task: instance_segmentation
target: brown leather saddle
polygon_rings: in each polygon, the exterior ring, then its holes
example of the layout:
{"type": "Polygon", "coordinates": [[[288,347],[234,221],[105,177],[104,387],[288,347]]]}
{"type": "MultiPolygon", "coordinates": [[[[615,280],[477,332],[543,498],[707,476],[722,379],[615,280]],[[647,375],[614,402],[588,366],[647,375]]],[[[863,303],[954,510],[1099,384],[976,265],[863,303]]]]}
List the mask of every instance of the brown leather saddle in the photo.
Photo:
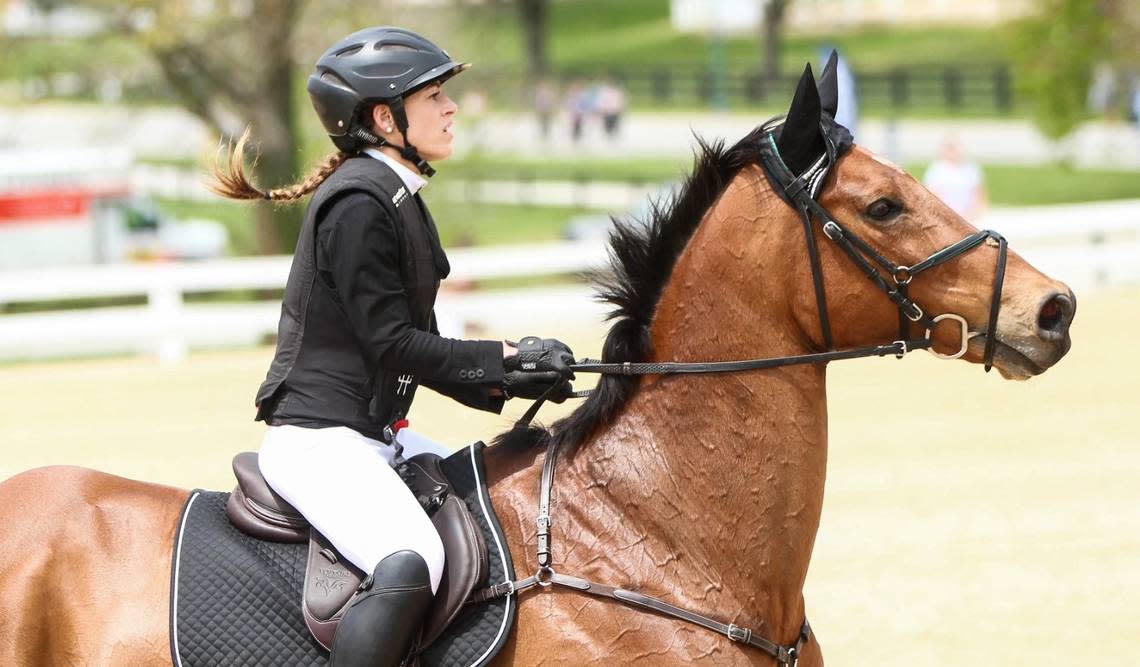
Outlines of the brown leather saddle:
{"type": "MultiPolygon", "coordinates": [[[[339,555],[333,546],[292,507],[269,487],[259,471],[256,452],[243,452],[233,458],[233,469],[239,483],[228,499],[227,515],[232,524],[246,534],[264,540],[289,543],[310,543],[303,589],[302,609],[306,624],[315,639],[327,649],[331,648],[336,629],[345,611],[364,584],[366,575],[339,555]]],[[[445,568],[433,606],[424,624],[418,646],[421,650],[431,644],[459,615],[472,592],[486,583],[489,568],[486,544],[482,533],[463,499],[451,493],[451,486],[440,468],[441,457],[431,454],[422,454],[409,459],[409,487],[427,510],[445,548],[445,568]]]]}

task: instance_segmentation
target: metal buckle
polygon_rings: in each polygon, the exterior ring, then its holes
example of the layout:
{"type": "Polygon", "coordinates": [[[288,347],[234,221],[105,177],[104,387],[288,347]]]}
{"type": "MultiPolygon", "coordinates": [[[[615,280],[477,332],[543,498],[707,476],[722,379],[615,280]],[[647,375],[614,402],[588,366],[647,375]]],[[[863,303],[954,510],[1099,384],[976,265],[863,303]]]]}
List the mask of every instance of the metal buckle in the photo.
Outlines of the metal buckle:
{"type": "Polygon", "coordinates": [[[824,234],[830,239],[834,241],[841,237],[842,237],[842,230],[837,223],[831,220],[828,220],[823,227],[824,234]]]}
{"type": "Polygon", "coordinates": [[[549,530],[552,524],[550,516],[546,514],[542,514],[537,517],[537,527],[539,531],[549,530]]]}
{"type": "Polygon", "coordinates": [[[897,345],[901,348],[895,355],[897,359],[902,359],[904,355],[910,351],[907,344],[907,340],[897,340],[893,342],[893,345],[897,345]]]}
{"type": "MultiPolygon", "coordinates": [[[[913,317],[904,307],[903,311],[904,315],[912,322],[918,322],[922,320],[924,316],[924,312],[918,304],[912,301],[908,301],[912,305],[916,313],[913,317]]],[[[938,322],[937,318],[933,321],[938,322]]]]}
{"type": "Polygon", "coordinates": [[[751,638],[751,630],[729,623],[726,634],[730,640],[739,642],[748,643],[751,638]]]}
{"type": "MultiPolygon", "coordinates": [[[[938,353],[932,346],[926,350],[939,359],[958,359],[966,353],[969,342],[968,324],[962,316],[951,313],[946,313],[934,317],[932,321],[935,324],[946,319],[950,319],[956,321],[960,324],[961,334],[961,345],[959,350],[953,354],[946,354],[938,353]]],[[[932,333],[932,328],[927,328],[925,335],[925,340],[930,340],[932,333]]]]}

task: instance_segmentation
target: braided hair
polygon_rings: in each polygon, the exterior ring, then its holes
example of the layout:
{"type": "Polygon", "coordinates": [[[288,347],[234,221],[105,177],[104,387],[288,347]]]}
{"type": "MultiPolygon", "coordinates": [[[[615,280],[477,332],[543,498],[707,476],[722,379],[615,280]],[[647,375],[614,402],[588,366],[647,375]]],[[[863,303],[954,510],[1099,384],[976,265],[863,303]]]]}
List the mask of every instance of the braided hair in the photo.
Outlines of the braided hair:
{"type": "MultiPolygon", "coordinates": [[[[206,185],[211,191],[225,198],[241,200],[267,200],[277,202],[292,202],[302,198],[316,190],[353,153],[340,151],[331,154],[303,180],[292,185],[266,190],[262,190],[251,181],[245,172],[245,155],[250,137],[250,131],[247,127],[238,141],[229,147],[228,165],[221,165],[223,151],[220,150],[212,170],[211,179],[206,185]]],[[[257,159],[256,154],[252,161],[255,165],[257,159]]]]}

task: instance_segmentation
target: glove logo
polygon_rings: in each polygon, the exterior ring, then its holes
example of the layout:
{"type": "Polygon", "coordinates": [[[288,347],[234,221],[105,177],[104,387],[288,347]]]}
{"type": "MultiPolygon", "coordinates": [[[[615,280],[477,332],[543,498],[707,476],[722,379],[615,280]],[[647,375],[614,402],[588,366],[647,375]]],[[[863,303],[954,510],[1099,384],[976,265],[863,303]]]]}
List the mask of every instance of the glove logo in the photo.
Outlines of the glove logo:
{"type": "Polygon", "coordinates": [[[406,394],[408,386],[414,381],[414,376],[409,374],[404,374],[399,376],[397,382],[399,385],[396,392],[398,396],[403,396],[406,394]]]}

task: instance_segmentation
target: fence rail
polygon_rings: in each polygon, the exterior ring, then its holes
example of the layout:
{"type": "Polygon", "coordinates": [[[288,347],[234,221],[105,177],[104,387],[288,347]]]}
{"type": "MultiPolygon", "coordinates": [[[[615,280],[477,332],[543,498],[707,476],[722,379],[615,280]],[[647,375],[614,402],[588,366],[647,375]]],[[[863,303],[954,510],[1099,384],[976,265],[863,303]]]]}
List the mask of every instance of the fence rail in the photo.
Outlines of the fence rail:
{"type": "MultiPolygon", "coordinates": [[[[854,71],[859,107],[902,112],[913,110],[977,111],[1004,114],[1012,110],[1016,102],[1013,75],[1009,64],[994,63],[974,66],[916,66],[854,71]]],[[[672,106],[709,106],[752,107],[772,104],[785,105],[800,76],[798,72],[784,73],[771,80],[758,68],[737,66],[713,67],[706,64],[680,63],[662,63],[654,66],[610,68],[607,74],[624,86],[634,104],[649,104],[656,108],[672,106]]],[[[497,104],[514,105],[527,99],[526,90],[503,82],[528,81],[521,72],[499,68],[488,68],[477,73],[473,69],[461,85],[493,91],[497,104]]],[[[597,79],[597,72],[565,70],[553,75],[563,90],[575,81],[588,83],[597,79]]]]}
{"type": "MultiPolygon", "coordinates": [[[[169,361],[180,359],[192,348],[257,344],[275,333],[279,309],[277,300],[236,303],[186,303],[186,294],[284,288],[291,258],[269,257],[177,264],[141,264],[0,272],[0,313],[4,304],[107,297],[146,296],[146,305],[0,315],[0,360],[145,352],[169,361]]],[[[996,209],[980,224],[1003,232],[1014,250],[1043,271],[1070,284],[1079,294],[1103,286],[1140,285],[1140,200],[1073,205],[996,209]]],[[[437,305],[442,324],[450,323],[451,335],[462,335],[464,323],[517,326],[518,330],[557,330],[571,323],[602,325],[603,307],[593,301],[585,285],[494,291],[443,292],[437,305]]],[[[600,267],[607,253],[601,241],[576,242],[454,250],[450,255],[453,269],[451,283],[493,278],[566,274],[600,267]]]]}

